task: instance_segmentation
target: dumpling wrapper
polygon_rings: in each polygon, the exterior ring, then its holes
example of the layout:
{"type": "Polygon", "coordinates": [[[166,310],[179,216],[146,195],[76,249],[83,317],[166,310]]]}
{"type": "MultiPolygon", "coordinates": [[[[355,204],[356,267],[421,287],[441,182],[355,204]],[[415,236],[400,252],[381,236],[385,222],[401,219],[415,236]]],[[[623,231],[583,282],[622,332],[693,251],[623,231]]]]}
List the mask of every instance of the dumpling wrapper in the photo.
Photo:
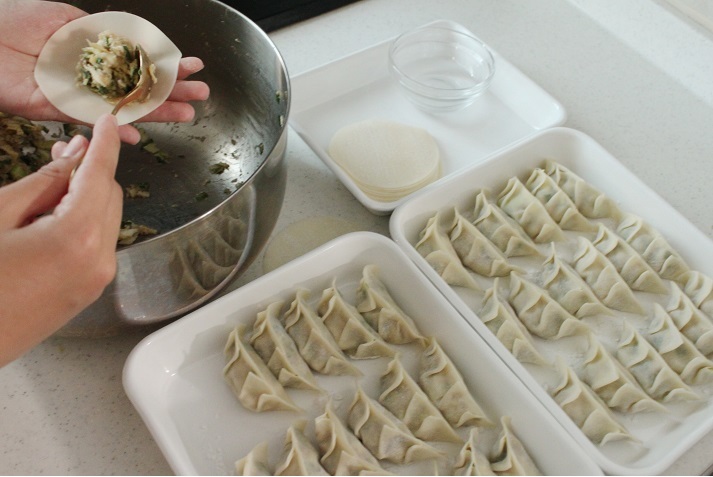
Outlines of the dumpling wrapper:
{"type": "Polygon", "coordinates": [[[115,106],[87,88],[76,84],[76,67],[82,53],[82,49],[88,45],[87,40],[95,41],[100,33],[107,30],[143,47],[156,68],[155,73],[157,80],[152,89],[148,100],[142,103],[134,102],[122,108],[116,116],[120,126],[137,120],[153,111],[167,99],[175,84],[182,53],[164,33],[149,21],[136,15],[118,11],[108,11],[85,16],[68,23],[55,32],[49,39],[40,53],[35,70],[35,78],[41,90],[53,106],[65,114],[83,123],[94,124],[101,115],[111,112],[115,106]]]}
{"type": "Polygon", "coordinates": [[[332,159],[347,172],[359,187],[368,195],[376,200],[389,201],[396,200],[417,190],[440,177],[440,153],[436,141],[426,130],[389,120],[371,119],[346,126],[336,132],[329,145],[328,152],[332,159]]]}

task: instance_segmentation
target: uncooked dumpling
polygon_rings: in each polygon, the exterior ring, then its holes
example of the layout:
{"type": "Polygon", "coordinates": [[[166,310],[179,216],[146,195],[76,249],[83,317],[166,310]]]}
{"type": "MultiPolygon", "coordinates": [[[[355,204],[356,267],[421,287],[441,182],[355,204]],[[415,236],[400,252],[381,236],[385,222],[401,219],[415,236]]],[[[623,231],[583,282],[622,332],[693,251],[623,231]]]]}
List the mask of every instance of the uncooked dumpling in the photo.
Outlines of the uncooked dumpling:
{"type": "Polygon", "coordinates": [[[331,158],[350,175],[360,189],[373,199],[386,202],[394,201],[415,191],[440,177],[440,155],[438,145],[432,136],[423,129],[387,120],[372,119],[363,121],[343,127],[335,133],[329,145],[328,152],[331,158]]]}

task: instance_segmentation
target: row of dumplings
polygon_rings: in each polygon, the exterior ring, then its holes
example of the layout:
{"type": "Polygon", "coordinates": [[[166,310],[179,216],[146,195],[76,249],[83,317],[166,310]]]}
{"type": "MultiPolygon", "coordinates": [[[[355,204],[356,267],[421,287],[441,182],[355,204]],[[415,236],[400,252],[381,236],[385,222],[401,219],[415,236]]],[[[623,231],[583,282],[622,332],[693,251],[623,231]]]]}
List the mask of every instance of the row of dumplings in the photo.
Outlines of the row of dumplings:
{"type": "Polygon", "coordinates": [[[301,288],[283,314],[283,302],[276,301],[259,313],[252,326],[238,325],[230,332],[225,348],[227,363],[223,371],[226,381],[242,405],[252,411],[302,411],[290,397],[285,388],[303,389],[326,395],[328,390],[321,389],[313,373],[329,376],[352,376],[354,397],[343,420],[337,415],[330,395],[323,413],[314,420],[315,446],[305,432],[306,422],[299,417],[288,430],[280,462],[273,469],[267,462],[267,443],[261,443],[235,465],[238,474],[313,475],[339,475],[386,474],[379,461],[398,465],[421,461],[438,461],[460,475],[501,471],[513,474],[540,474],[535,464],[511,429],[508,417],[502,416],[498,426],[487,415],[471,394],[457,368],[434,338],[422,336],[413,320],[396,303],[379,277],[375,264],[364,267],[356,295],[356,306],[344,299],[335,284],[323,291],[315,310],[309,307],[309,291],[301,288]],[[369,396],[359,382],[362,372],[353,360],[386,358],[387,364],[379,379],[380,391],[377,399],[369,396]],[[418,361],[418,379],[412,377],[403,362],[404,347],[415,347],[418,361]],[[434,443],[448,443],[459,448],[457,456],[449,455],[443,446],[434,443]]]}
{"type": "Polygon", "coordinates": [[[453,208],[451,221],[443,210],[429,218],[414,247],[450,286],[474,291],[481,299],[471,306],[487,327],[519,361],[552,369],[559,381],[549,391],[552,397],[593,442],[600,444],[619,439],[637,440],[618,422],[612,410],[628,414],[646,411],[667,411],[662,403],[704,399],[689,386],[713,382],[713,279],[691,269],[660,233],[634,215],[623,212],[615,202],[562,165],[548,160],[543,167],[533,170],[525,183],[512,176],[494,200],[484,191],[477,191],[473,208],[467,212],[453,208]],[[581,336],[586,346],[576,367],[557,354],[554,361],[544,358],[533,341],[533,335],[547,343],[571,336],[581,336]],[[609,351],[586,321],[590,317],[605,317],[608,323],[619,323],[616,351],[609,351]]]}

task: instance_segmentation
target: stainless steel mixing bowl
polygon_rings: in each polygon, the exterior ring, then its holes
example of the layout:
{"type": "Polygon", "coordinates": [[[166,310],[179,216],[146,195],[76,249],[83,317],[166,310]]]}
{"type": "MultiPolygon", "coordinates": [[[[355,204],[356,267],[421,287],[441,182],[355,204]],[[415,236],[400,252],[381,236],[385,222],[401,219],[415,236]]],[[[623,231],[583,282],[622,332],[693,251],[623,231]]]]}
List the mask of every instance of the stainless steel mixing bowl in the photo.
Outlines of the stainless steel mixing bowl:
{"type": "Polygon", "coordinates": [[[196,105],[196,120],[189,124],[148,124],[142,126],[155,146],[122,146],[117,179],[121,185],[148,184],[151,197],[144,199],[125,199],[123,219],[158,229],[158,236],[117,249],[118,271],[116,277],[100,298],[57,333],[63,336],[99,337],[114,334],[127,327],[165,322],[190,312],[213,298],[243,271],[259,252],[273,229],[283,202],[286,179],[285,157],[290,96],[289,78],[281,56],[267,35],[241,13],[215,0],[119,0],[115,1],[79,0],[70,3],[90,13],[106,10],[123,10],[142,16],[156,25],[181,49],[183,56],[198,56],[205,62],[205,70],[194,77],[208,83],[211,89],[210,100],[196,105]],[[230,166],[219,174],[210,167],[219,163],[230,166]]]}

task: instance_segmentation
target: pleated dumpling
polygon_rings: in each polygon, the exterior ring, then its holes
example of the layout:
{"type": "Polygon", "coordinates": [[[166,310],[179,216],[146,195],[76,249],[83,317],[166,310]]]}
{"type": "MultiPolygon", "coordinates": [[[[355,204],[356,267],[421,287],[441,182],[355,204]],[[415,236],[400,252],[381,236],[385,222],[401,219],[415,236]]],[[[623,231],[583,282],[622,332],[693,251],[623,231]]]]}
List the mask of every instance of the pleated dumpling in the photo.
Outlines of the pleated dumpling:
{"type": "Polygon", "coordinates": [[[542,281],[549,294],[557,301],[570,313],[579,318],[600,314],[610,315],[612,311],[605,307],[591,289],[577,273],[558,256],[553,245],[551,254],[545,261],[543,265],[542,281]]]}
{"type": "Polygon", "coordinates": [[[383,340],[365,320],[354,306],[346,301],[337,288],[334,282],[331,287],[324,290],[317,308],[319,314],[324,324],[335,339],[341,350],[353,359],[367,359],[394,356],[395,350],[383,340]]]}
{"type": "Polygon", "coordinates": [[[568,336],[583,334],[589,332],[587,326],[578,320],[566,310],[543,290],[536,285],[514,273],[510,277],[510,292],[508,301],[515,311],[518,318],[533,335],[549,340],[558,339],[568,336]]]}
{"type": "Polygon", "coordinates": [[[264,311],[259,313],[253,327],[250,344],[283,386],[303,389],[320,390],[310,369],[300,354],[293,340],[285,330],[279,318],[284,303],[280,301],[271,303],[264,311]]]}
{"type": "Polygon", "coordinates": [[[327,405],[324,413],[315,419],[315,433],[318,446],[321,456],[320,461],[324,468],[332,475],[386,475],[387,473],[381,466],[378,461],[362,443],[347,427],[337,415],[330,400],[327,405]]]}
{"type": "Polygon", "coordinates": [[[491,466],[485,450],[480,447],[482,441],[481,430],[476,427],[471,427],[467,440],[461,449],[456,459],[453,469],[452,475],[461,476],[492,476],[496,475],[491,466]]]}
{"type": "Polygon", "coordinates": [[[672,284],[671,288],[672,292],[671,299],[666,308],[677,328],[706,356],[713,359],[713,323],[695,305],[685,293],[676,285],[672,284]]]}
{"type": "Polygon", "coordinates": [[[426,441],[462,442],[462,440],[420,387],[404,368],[398,356],[389,363],[385,372],[381,377],[381,393],[378,400],[382,404],[407,426],[416,437],[426,441]]]}
{"type": "Polygon", "coordinates": [[[419,240],[414,247],[417,251],[445,282],[452,286],[479,290],[480,286],[463,265],[450,240],[440,223],[441,217],[440,212],[436,214],[428,220],[425,228],[421,231],[419,240]]]}
{"type": "Polygon", "coordinates": [[[376,458],[389,461],[398,464],[405,464],[417,461],[435,459],[443,456],[440,452],[428,444],[414,436],[406,425],[379,403],[368,396],[361,387],[358,387],[355,397],[349,409],[347,423],[354,433],[371,452],[376,458]]]}
{"type": "Polygon", "coordinates": [[[360,376],[361,372],[355,366],[350,363],[318,315],[308,306],[307,301],[310,291],[303,289],[298,290],[294,299],[284,317],[284,327],[293,339],[301,355],[310,367],[316,372],[328,375],[345,375],[360,376]]]}
{"type": "Polygon", "coordinates": [[[565,236],[562,230],[549,214],[542,203],[532,195],[517,177],[511,177],[505,187],[498,196],[497,203],[500,208],[517,222],[530,237],[537,243],[544,243],[564,240],[565,236]]]}
{"type": "Polygon", "coordinates": [[[701,398],[686,385],[678,374],[672,370],[652,345],[647,342],[633,327],[625,323],[623,335],[618,347],[616,355],[625,368],[629,370],[645,391],[653,398],[661,402],[689,401],[701,398]]]}
{"type": "Polygon", "coordinates": [[[697,271],[691,271],[684,274],[679,277],[679,283],[686,294],[696,306],[710,317],[713,317],[713,279],[697,271]]]}
{"type": "Polygon", "coordinates": [[[520,269],[511,265],[499,249],[474,225],[454,209],[454,220],[451,227],[449,236],[455,250],[462,263],[469,269],[478,274],[486,277],[507,276],[511,271],[520,269]]]}
{"type": "Polygon", "coordinates": [[[518,319],[509,304],[501,299],[498,293],[499,279],[496,278],[492,287],[486,290],[482,302],[482,307],[478,315],[483,322],[488,328],[518,361],[538,365],[545,365],[546,361],[533,345],[532,338],[529,332],[518,319]]]}
{"type": "Polygon", "coordinates": [[[268,443],[265,441],[257,445],[244,457],[235,462],[235,468],[236,475],[241,476],[271,476],[273,474],[268,465],[268,443]]]}
{"type": "Polygon", "coordinates": [[[330,474],[322,467],[319,461],[319,455],[317,450],[304,433],[306,421],[298,421],[288,428],[285,438],[283,455],[275,470],[275,475],[294,476],[326,476],[330,474]]]}
{"type": "Polygon", "coordinates": [[[653,411],[666,412],[666,408],[648,396],[626,369],[606,350],[593,333],[587,335],[588,344],[581,364],[576,370],[578,377],[590,387],[609,408],[622,412],[628,413],[649,412],[653,411]]]}
{"type": "Polygon", "coordinates": [[[423,340],[412,318],[405,313],[393,299],[388,289],[378,276],[378,267],[374,265],[366,265],[364,269],[357,291],[357,301],[356,308],[364,317],[367,322],[386,342],[396,344],[404,344],[423,340]]]}
{"type": "Polygon", "coordinates": [[[582,214],[589,218],[612,219],[617,223],[620,219],[622,213],[616,203],[611,198],[607,196],[563,165],[551,160],[547,160],[545,164],[545,172],[552,177],[554,181],[572,200],[582,214]]]}
{"type": "Polygon", "coordinates": [[[512,429],[510,416],[502,416],[500,422],[502,429],[500,436],[493,453],[494,457],[491,467],[498,475],[524,475],[528,476],[543,475],[520,440],[515,434],[512,429]]]}
{"type": "Polygon", "coordinates": [[[578,209],[572,200],[542,168],[536,168],[531,174],[525,184],[526,186],[537,199],[541,201],[550,215],[559,225],[562,229],[581,232],[596,232],[596,225],[585,217],[578,209]]]}
{"type": "Polygon", "coordinates": [[[501,250],[506,257],[527,256],[536,256],[540,254],[534,242],[523,230],[519,224],[506,214],[494,203],[489,200],[483,190],[476,195],[474,214],[475,218],[473,224],[493,243],[501,250]]]}
{"type": "Polygon", "coordinates": [[[622,237],[632,246],[661,277],[677,281],[690,269],[683,259],[664,238],[661,234],[639,217],[628,213],[619,224],[616,231],[622,237]]]}
{"type": "Polygon", "coordinates": [[[278,410],[291,411],[300,411],[271,372],[267,366],[247,341],[245,334],[245,326],[239,324],[229,335],[225,348],[225,353],[228,361],[223,370],[224,377],[235,395],[247,409],[258,412],[278,410]]]}
{"type": "Polygon", "coordinates": [[[656,302],[654,308],[654,314],[648,332],[647,339],[658,352],[667,364],[689,385],[709,383],[713,378],[713,362],[707,358],[697,349],[693,343],[680,332],[667,312],[656,302]]]}
{"type": "Polygon", "coordinates": [[[613,414],[607,407],[591,390],[586,384],[579,380],[574,371],[561,360],[557,359],[557,367],[560,377],[560,381],[549,393],[564,411],[592,442],[596,444],[605,444],[610,441],[625,440],[637,440],[621,424],[617,422],[613,414]]]}
{"type": "Polygon", "coordinates": [[[604,254],[615,267],[626,283],[634,290],[658,294],[666,294],[668,290],[658,273],[644,260],[642,256],[625,241],[610,229],[602,224],[599,224],[599,228],[596,236],[592,243],[598,250],[604,254]]]}
{"type": "Polygon", "coordinates": [[[578,247],[574,254],[572,266],[590,287],[598,298],[606,305],[611,308],[620,311],[643,314],[645,310],[635,297],[631,288],[624,280],[610,261],[586,238],[578,237],[578,247]]]}
{"type": "Polygon", "coordinates": [[[421,354],[419,383],[421,387],[451,425],[458,427],[469,425],[493,425],[469,391],[459,371],[438,343],[435,338],[428,338],[426,350],[421,354]]]}

